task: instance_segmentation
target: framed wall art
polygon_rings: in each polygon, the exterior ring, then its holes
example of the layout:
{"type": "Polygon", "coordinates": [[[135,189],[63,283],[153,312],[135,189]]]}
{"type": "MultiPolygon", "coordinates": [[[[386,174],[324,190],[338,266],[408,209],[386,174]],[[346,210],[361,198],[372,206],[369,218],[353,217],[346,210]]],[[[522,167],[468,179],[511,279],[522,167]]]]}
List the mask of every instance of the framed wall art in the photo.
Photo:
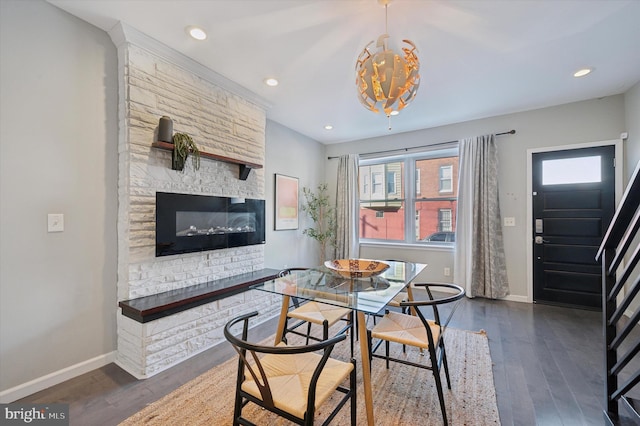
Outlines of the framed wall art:
{"type": "Polygon", "coordinates": [[[274,230],[293,230],[298,229],[299,216],[298,199],[298,178],[277,174],[275,174],[275,195],[274,230]]]}

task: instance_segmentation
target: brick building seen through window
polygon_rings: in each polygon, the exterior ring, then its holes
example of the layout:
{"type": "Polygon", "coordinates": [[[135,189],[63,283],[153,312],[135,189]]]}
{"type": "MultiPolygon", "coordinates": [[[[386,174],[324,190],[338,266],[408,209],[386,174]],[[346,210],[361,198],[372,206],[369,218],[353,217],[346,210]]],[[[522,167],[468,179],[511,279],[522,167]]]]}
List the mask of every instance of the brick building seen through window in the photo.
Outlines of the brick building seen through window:
{"type": "Polygon", "coordinates": [[[442,157],[428,158],[413,157],[387,161],[382,160],[378,163],[370,161],[360,166],[360,197],[359,234],[362,239],[416,243],[439,242],[453,242],[454,238],[457,201],[457,188],[458,158],[456,154],[442,157]],[[406,222],[413,221],[408,229],[406,222]],[[414,213],[408,215],[407,209],[414,213]],[[407,179],[413,180],[407,185],[407,179]]]}

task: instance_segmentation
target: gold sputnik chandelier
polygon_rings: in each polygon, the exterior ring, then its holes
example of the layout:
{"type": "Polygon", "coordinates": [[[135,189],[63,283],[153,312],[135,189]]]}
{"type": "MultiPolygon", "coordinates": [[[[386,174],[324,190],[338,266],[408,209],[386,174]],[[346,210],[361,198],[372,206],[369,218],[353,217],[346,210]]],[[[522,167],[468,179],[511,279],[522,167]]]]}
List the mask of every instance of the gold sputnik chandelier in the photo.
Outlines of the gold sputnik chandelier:
{"type": "Polygon", "coordinates": [[[403,39],[402,53],[398,53],[389,47],[389,36],[387,28],[387,11],[390,0],[378,0],[379,3],[385,6],[385,33],[379,36],[376,43],[377,51],[373,53],[369,50],[373,40],[368,44],[359,55],[356,65],[356,83],[360,102],[371,111],[378,113],[382,110],[389,119],[389,129],[391,131],[390,116],[395,115],[409,104],[415,97],[420,83],[419,68],[419,61],[415,44],[409,40],[403,39]]]}

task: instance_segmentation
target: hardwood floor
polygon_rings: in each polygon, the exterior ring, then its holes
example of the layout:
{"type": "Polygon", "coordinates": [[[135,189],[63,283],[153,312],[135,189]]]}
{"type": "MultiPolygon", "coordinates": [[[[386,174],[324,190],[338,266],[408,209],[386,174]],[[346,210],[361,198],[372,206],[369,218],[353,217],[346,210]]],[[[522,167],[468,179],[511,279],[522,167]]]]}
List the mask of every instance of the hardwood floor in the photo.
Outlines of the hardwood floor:
{"type": "MultiPolygon", "coordinates": [[[[451,321],[451,327],[473,330],[483,329],[488,333],[500,417],[502,425],[603,425],[602,413],[604,390],[602,369],[604,356],[602,347],[601,314],[597,312],[544,305],[477,299],[462,299],[451,321]]],[[[52,403],[70,403],[70,425],[114,425],[198,375],[234,355],[229,345],[225,344],[211,349],[149,379],[138,381],[115,365],[109,365],[23,399],[17,402],[52,403]]],[[[277,321],[272,320],[260,326],[260,333],[265,337],[273,333],[277,321]]]]}
{"type": "Polygon", "coordinates": [[[597,312],[534,304],[527,304],[482,300],[472,300],[462,305],[452,320],[453,326],[469,329],[483,328],[488,334],[494,369],[494,378],[501,421],[503,425],[601,425],[604,389],[602,369],[604,356],[602,347],[601,314],[597,312]]]}

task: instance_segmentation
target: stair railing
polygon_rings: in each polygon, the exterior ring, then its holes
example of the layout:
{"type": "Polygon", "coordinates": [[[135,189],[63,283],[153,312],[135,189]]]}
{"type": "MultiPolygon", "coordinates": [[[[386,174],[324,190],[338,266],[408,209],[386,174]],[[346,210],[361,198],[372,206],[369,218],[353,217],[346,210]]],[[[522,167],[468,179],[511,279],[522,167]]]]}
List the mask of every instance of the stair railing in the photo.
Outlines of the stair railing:
{"type": "Polygon", "coordinates": [[[605,383],[606,403],[604,413],[605,420],[611,425],[627,424],[627,419],[640,425],[640,402],[637,396],[640,391],[640,371],[639,365],[640,340],[636,327],[640,318],[640,298],[636,297],[640,290],[640,273],[636,271],[640,257],[640,236],[638,232],[640,228],[640,161],[636,168],[599,249],[596,259],[602,263],[603,330],[605,339],[605,383]],[[636,309],[629,317],[624,314],[631,309],[636,309]]]}

